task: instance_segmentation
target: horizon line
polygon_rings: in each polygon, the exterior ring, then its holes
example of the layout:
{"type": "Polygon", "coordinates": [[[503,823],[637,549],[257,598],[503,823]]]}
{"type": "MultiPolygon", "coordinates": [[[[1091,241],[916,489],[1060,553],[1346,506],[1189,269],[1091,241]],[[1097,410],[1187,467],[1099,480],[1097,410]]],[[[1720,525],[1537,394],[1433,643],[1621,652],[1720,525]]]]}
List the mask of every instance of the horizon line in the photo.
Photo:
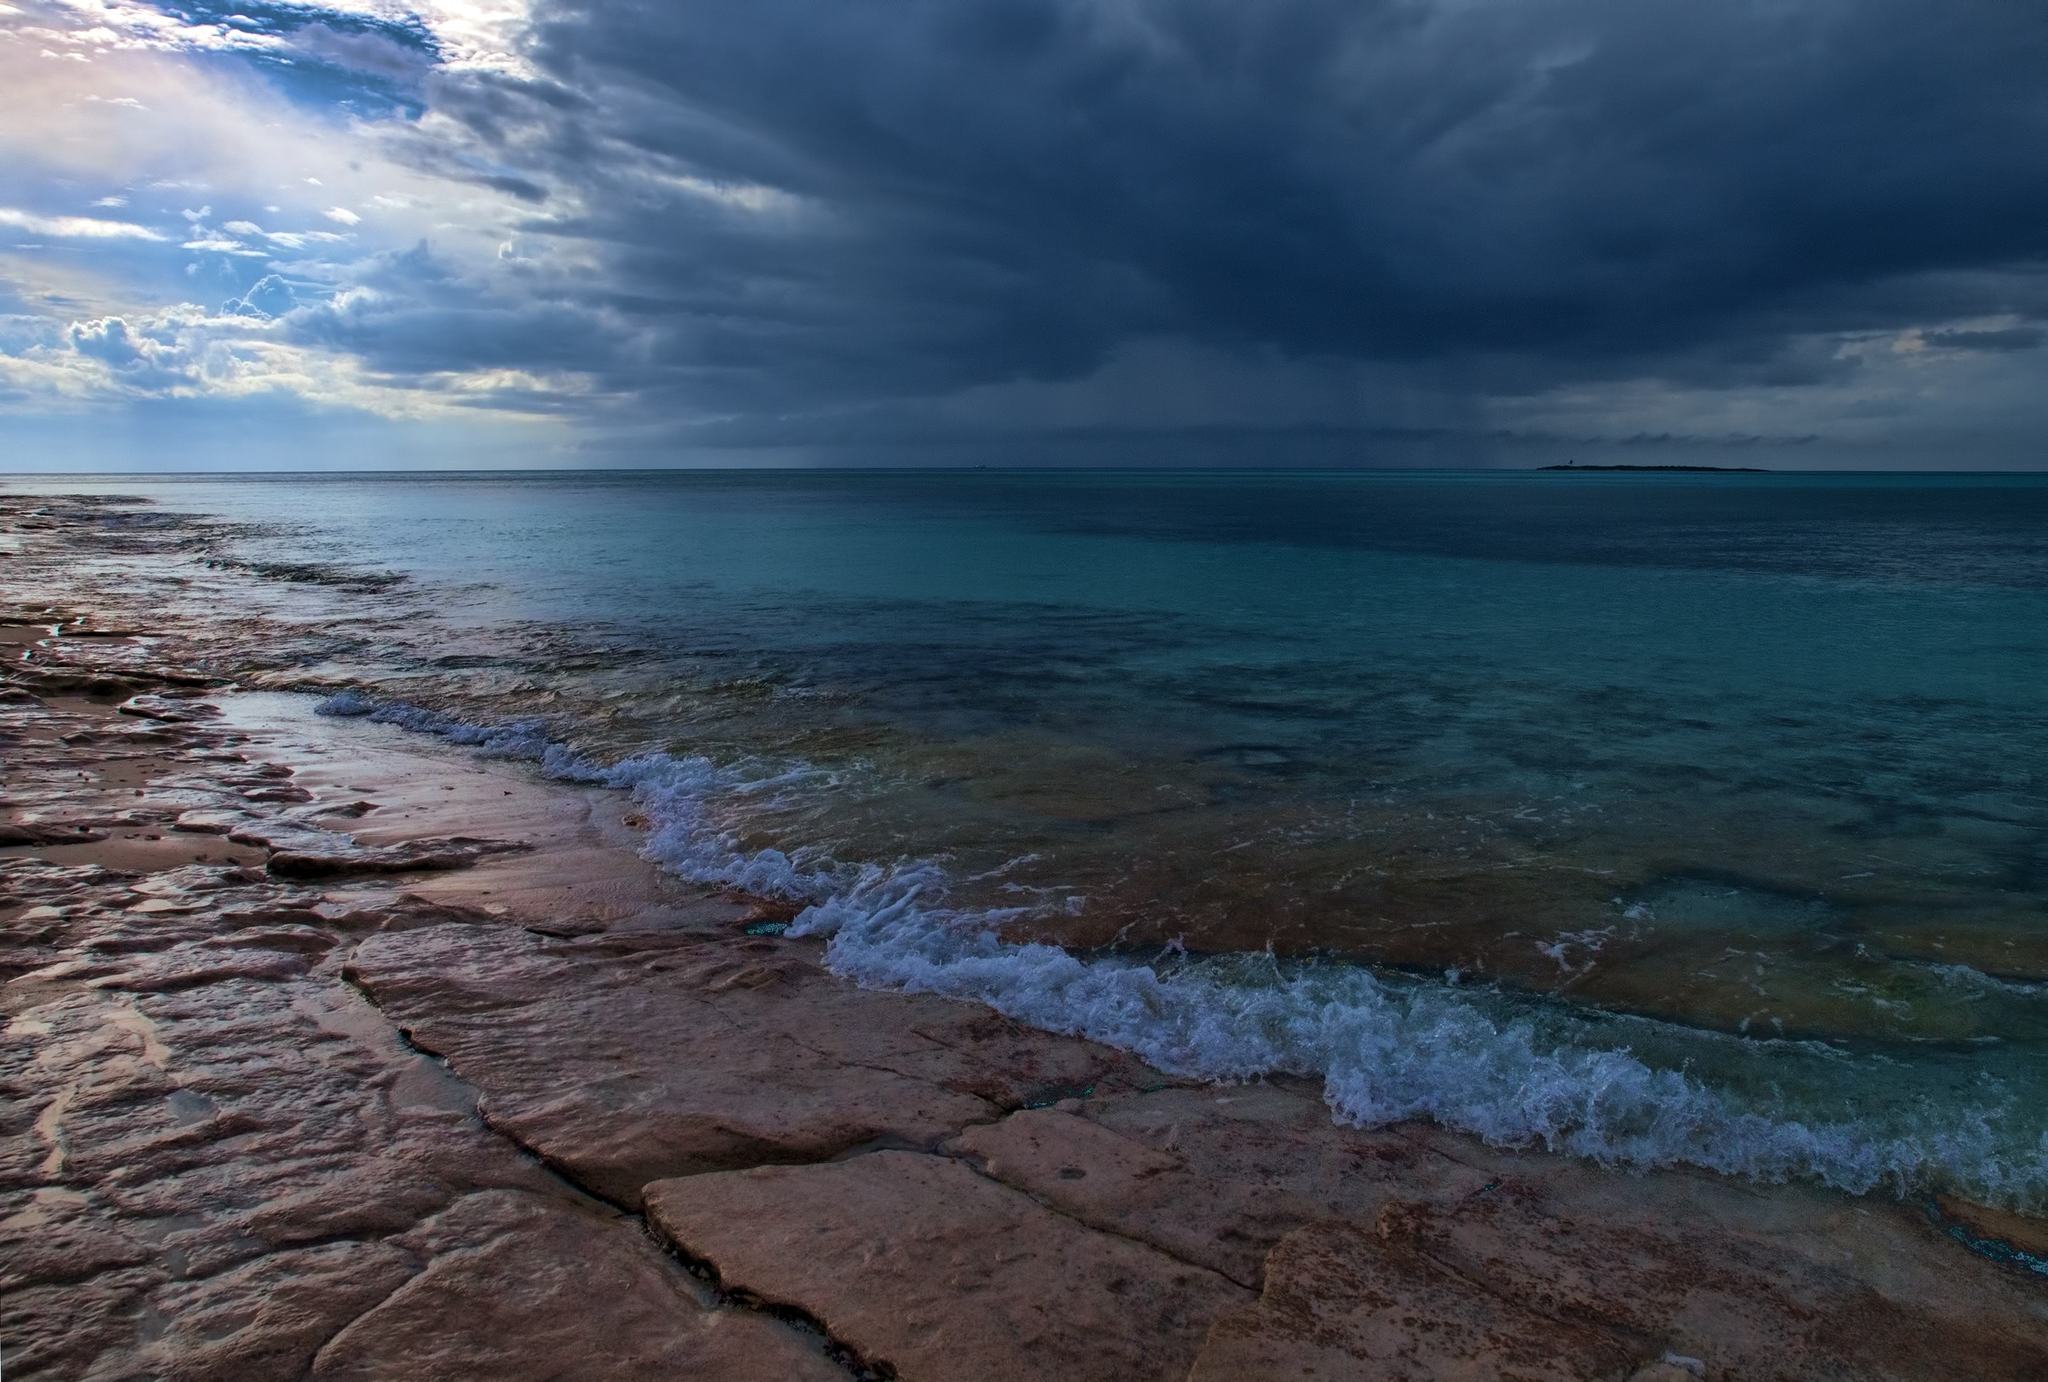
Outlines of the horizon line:
{"type": "Polygon", "coordinates": [[[2048,466],[1973,468],[1778,467],[1724,467],[1670,464],[1568,466],[1558,463],[1522,466],[1379,466],[1357,465],[1246,466],[1218,465],[834,465],[512,466],[256,468],[201,470],[0,470],[0,481],[91,478],[162,480],[256,477],[520,475],[727,474],[793,473],[828,474],[1384,474],[1532,475],[1566,473],[1574,469],[1592,474],[1663,474],[1775,476],[1886,475],[1915,476],[2048,475],[2048,466]]]}

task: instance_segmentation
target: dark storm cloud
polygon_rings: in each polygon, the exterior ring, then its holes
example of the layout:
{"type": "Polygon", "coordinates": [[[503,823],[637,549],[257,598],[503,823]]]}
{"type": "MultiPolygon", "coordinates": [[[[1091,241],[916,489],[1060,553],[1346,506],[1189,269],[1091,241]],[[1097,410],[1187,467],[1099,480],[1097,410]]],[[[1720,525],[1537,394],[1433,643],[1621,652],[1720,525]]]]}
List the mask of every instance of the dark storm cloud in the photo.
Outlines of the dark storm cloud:
{"type": "Polygon", "coordinates": [[[1439,386],[1523,394],[1578,381],[1658,377],[1712,390],[1837,382],[1858,367],[1825,337],[1926,327],[1928,343],[1957,350],[2016,350],[2040,338],[2034,326],[1936,330],[1972,318],[2048,314],[2048,10],[2007,0],[1658,3],[1653,0],[1001,0],[871,3],[542,0],[532,35],[537,80],[449,78],[429,100],[472,132],[471,173],[548,195],[524,233],[579,247],[586,264],[526,281],[539,306],[423,305],[391,333],[362,324],[349,343],[385,367],[557,361],[573,351],[651,409],[772,414],[1090,374],[1130,341],[1160,340],[1428,370],[1439,386]],[[497,340],[543,310],[547,335],[497,340]]]}
{"type": "Polygon", "coordinates": [[[1925,333],[1924,340],[1931,346],[1948,349],[2003,352],[2029,350],[2041,344],[2046,333],[2038,327],[2016,327],[1990,330],[1936,330],[1925,333]]]}
{"type": "Polygon", "coordinates": [[[630,368],[629,328],[606,315],[572,303],[513,299],[493,294],[448,268],[424,244],[406,252],[379,256],[358,271],[355,287],[325,301],[288,311],[282,318],[285,339],[297,345],[329,347],[364,358],[387,376],[415,379],[462,370],[502,369],[623,374],[630,368]]]}

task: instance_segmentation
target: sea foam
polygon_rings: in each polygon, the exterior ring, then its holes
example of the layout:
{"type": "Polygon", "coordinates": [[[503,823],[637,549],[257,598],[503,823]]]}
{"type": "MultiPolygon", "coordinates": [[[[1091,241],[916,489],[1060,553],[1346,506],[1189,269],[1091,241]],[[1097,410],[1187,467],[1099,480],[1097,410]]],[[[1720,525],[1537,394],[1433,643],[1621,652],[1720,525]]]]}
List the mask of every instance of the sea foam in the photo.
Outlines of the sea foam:
{"type": "Polygon", "coordinates": [[[1383,977],[1357,965],[1251,956],[1139,961],[1005,939],[1001,929],[1034,909],[954,905],[949,874],[934,860],[851,863],[813,852],[745,848],[709,807],[717,794],[762,792],[802,782],[812,771],[799,763],[752,774],[699,757],[650,752],[603,765],[551,738],[541,721],[475,725],[430,709],[345,691],[320,702],[318,714],[373,719],[496,755],[532,760],[550,777],[629,792],[651,821],[643,853],[684,878],[803,903],[788,933],[824,939],[827,967],[862,986],[975,1000],[1040,1029],[1089,1038],[1128,1050],[1170,1073],[1227,1082],[1280,1073],[1319,1078],[1335,1119],[1364,1128],[1424,1118],[1504,1147],[1538,1147],[1632,1168],[1687,1165],[1773,1182],[1803,1177],[1858,1194],[1884,1186],[1903,1194],[1943,1185],[1988,1202],[2029,1209],[2048,1202],[2048,1138],[2017,1150],[1998,1136],[1998,1101],[1965,1112],[1933,1110],[1882,1128],[1855,1121],[1808,1121],[1758,1099],[1739,1099],[1684,1071],[1653,1066],[1624,1047],[1577,1040],[1559,1025],[1485,1010],[1476,995],[1458,987],[1383,977]]]}

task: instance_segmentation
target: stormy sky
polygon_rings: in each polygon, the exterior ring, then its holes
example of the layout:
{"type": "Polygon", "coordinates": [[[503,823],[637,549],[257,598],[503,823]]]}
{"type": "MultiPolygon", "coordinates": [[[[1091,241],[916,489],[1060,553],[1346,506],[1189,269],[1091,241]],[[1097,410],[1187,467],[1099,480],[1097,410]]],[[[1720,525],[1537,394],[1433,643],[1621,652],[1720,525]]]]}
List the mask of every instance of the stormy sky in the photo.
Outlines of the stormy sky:
{"type": "Polygon", "coordinates": [[[0,468],[862,464],[1523,465],[1555,461],[1957,468],[2036,467],[2048,459],[2048,8],[1997,0],[897,0],[593,3],[571,0],[280,3],[0,0],[0,468]]]}

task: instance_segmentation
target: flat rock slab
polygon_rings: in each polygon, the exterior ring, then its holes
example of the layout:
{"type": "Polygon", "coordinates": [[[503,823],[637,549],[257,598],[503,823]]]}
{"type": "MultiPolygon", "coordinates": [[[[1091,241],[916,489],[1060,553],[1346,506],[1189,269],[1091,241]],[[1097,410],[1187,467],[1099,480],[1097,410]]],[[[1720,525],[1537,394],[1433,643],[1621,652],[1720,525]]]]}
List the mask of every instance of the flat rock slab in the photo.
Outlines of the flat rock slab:
{"type": "Polygon", "coordinates": [[[1148,1242],[1258,1290],[1267,1254],[1289,1231],[1330,1217],[1369,1223],[1389,1197],[1411,1194],[1459,1195],[1474,1192],[1490,1180],[1487,1171],[1447,1160],[1397,1133],[1336,1128],[1320,1098],[1269,1084],[1220,1089],[1172,1088],[1139,1097],[1096,1099],[1063,1108],[1029,1110],[967,1130],[945,1149],[1082,1222],[1148,1242]]]}
{"type": "Polygon", "coordinates": [[[771,1318],[724,1307],[653,1243],[640,1222],[575,1191],[476,1119],[476,1093],[413,1050],[341,976],[332,951],[375,924],[464,924],[469,914],[403,897],[330,899],[283,886],[260,870],[190,865],[142,877],[94,867],[9,859],[0,911],[0,966],[26,971],[0,991],[0,1337],[8,1378],[290,1379],[317,1376],[419,1379],[677,1377],[814,1382],[845,1376],[816,1340],[771,1318]]]}
{"type": "Polygon", "coordinates": [[[556,1199],[502,1192],[468,1197],[403,1240],[427,1265],[321,1347],[309,1372],[314,1379],[528,1379],[701,1378],[729,1382],[847,1382],[844,1370],[787,1328],[761,1315],[707,1307],[689,1290],[689,1280],[631,1220],[556,1199]]]}
{"type": "Polygon", "coordinates": [[[1659,1362],[1665,1350],[1651,1350],[1650,1341],[1625,1338],[1595,1324],[1549,1313],[1536,1301],[1519,1301],[1483,1279],[1469,1279],[1407,1244],[1392,1248],[1371,1228],[1329,1223],[1298,1230],[1284,1238],[1270,1260],[1267,1290],[1257,1305],[1219,1322],[1190,1375],[1190,1382],[1337,1382],[1370,1377],[1375,1382],[1579,1382],[1583,1379],[1625,1379],[1637,1372],[1646,1350],[1659,1362]]]}
{"type": "Polygon", "coordinates": [[[620,1205],[637,1205],[643,1184],[659,1179],[763,1164],[816,1161],[872,1145],[931,1148],[963,1127],[1068,1089],[1093,1087],[1139,1068],[1125,1057],[1092,1045],[1033,1032],[985,1009],[938,999],[862,992],[823,973],[799,944],[777,938],[640,932],[561,940],[507,926],[442,926],[371,937],[353,954],[348,973],[380,1009],[484,1092],[488,1120],[596,1193],[620,1205]]]}
{"type": "MultiPolygon", "coordinates": [[[[361,875],[443,871],[468,868],[489,855],[525,850],[526,844],[461,837],[416,840],[388,846],[361,846],[336,835],[323,847],[304,844],[273,850],[267,866],[278,877],[300,879],[361,875]]],[[[235,835],[247,837],[248,832],[237,831],[235,835]]]]}
{"type": "Polygon", "coordinates": [[[105,833],[80,825],[34,822],[16,820],[12,821],[0,821],[0,847],[31,845],[59,845],[95,842],[106,838],[105,833]]]}
{"type": "Polygon", "coordinates": [[[949,1158],[905,1152],[878,1152],[827,1165],[765,1168],[655,1183],[645,1192],[649,1218],[686,1253],[711,1264],[727,1288],[808,1312],[871,1366],[886,1367],[908,1382],[1094,1382],[1183,1378],[1215,1319],[1250,1302],[1249,1293],[1214,1273],[1133,1241],[1089,1229],[949,1158]]]}

